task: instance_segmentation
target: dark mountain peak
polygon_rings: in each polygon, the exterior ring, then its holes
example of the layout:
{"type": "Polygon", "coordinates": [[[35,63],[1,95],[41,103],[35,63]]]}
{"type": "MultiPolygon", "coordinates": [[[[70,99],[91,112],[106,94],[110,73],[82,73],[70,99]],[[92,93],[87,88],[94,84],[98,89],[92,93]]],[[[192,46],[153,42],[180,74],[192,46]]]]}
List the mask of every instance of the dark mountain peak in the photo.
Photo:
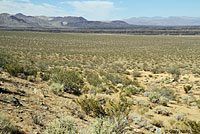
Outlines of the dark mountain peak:
{"type": "Polygon", "coordinates": [[[71,23],[83,22],[87,22],[87,20],[85,18],[81,17],[68,16],[66,17],[53,17],[53,20],[51,21],[57,21],[71,23]]]}
{"type": "Polygon", "coordinates": [[[123,21],[117,20],[116,21],[112,21],[111,23],[121,25],[127,25],[129,24],[123,21]]]}
{"type": "Polygon", "coordinates": [[[27,16],[21,13],[18,13],[14,16],[19,17],[25,17],[27,16]]]}

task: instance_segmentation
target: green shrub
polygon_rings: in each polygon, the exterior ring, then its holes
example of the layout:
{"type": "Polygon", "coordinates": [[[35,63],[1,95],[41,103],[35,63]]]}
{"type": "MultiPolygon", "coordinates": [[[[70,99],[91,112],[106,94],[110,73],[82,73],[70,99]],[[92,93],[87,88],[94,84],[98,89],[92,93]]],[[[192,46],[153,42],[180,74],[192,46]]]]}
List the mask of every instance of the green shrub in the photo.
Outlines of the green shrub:
{"type": "Polygon", "coordinates": [[[118,85],[116,84],[122,83],[122,79],[118,76],[113,74],[107,73],[106,72],[105,77],[109,80],[109,82],[110,80],[113,85],[118,85]]]}
{"type": "Polygon", "coordinates": [[[4,114],[0,114],[0,134],[22,134],[22,132],[21,132],[13,125],[11,121],[7,119],[7,118],[4,114]]]}
{"type": "Polygon", "coordinates": [[[64,92],[64,85],[63,85],[59,83],[52,83],[50,87],[50,91],[59,96],[62,96],[64,92]]]}
{"type": "Polygon", "coordinates": [[[13,76],[17,76],[19,73],[23,73],[24,71],[24,67],[20,64],[16,62],[11,62],[13,63],[6,64],[4,67],[4,68],[9,74],[13,76]]]}
{"type": "Polygon", "coordinates": [[[127,96],[139,94],[143,92],[144,92],[144,88],[138,87],[134,85],[131,85],[127,86],[127,87],[123,89],[123,93],[124,91],[127,95],[127,96]]]}
{"type": "Polygon", "coordinates": [[[161,97],[159,93],[155,92],[151,92],[149,96],[149,100],[153,103],[159,103],[159,98],[161,97]]]}
{"type": "Polygon", "coordinates": [[[169,101],[169,99],[165,97],[161,96],[159,99],[159,104],[164,105],[162,106],[167,106],[167,105],[169,101]]]}
{"type": "Polygon", "coordinates": [[[31,76],[29,75],[34,76],[36,77],[38,70],[35,66],[30,63],[28,64],[24,64],[26,65],[21,64],[23,67],[23,72],[25,76],[31,76]]]}
{"type": "Polygon", "coordinates": [[[108,99],[103,102],[105,102],[103,105],[99,99],[93,96],[89,97],[85,95],[76,100],[76,102],[86,114],[91,116],[94,117],[105,117],[107,116],[112,117],[117,117],[123,114],[128,115],[128,114],[130,110],[130,105],[126,99],[122,97],[121,96],[119,101],[113,101],[109,99],[108,99]]]}
{"type": "Polygon", "coordinates": [[[89,84],[95,86],[95,87],[101,84],[102,82],[98,75],[98,74],[91,72],[87,71],[89,72],[86,72],[87,80],[89,84]]]}
{"type": "Polygon", "coordinates": [[[171,100],[176,100],[176,96],[174,91],[172,89],[166,88],[158,89],[160,88],[154,88],[150,91],[152,92],[156,92],[160,94],[160,96],[162,96],[171,100]]]}
{"type": "Polygon", "coordinates": [[[189,120],[190,121],[186,121],[184,122],[186,126],[187,125],[189,128],[191,133],[194,134],[199,134],[200,132],[200,122],[193,121],[189,120]]]}
{"type": "Polygon", "coordinates": [[[177,67],[173,67],[169,69],[168,72],[169,73],[171,73],[173,75],[174,79],[174,81],[178,81],[180,77],[181,73],[179,69],[177,67]]]}
{"type": "Polygon", "coordinates": [[[157,92],[151,92],[149,96],[149,100],[153,103],[157,103],[163,105],[163,106],[167,106],[167,104],[169,101],[169,99],[163,96],[160,96],[162,95],[157,92]]]}
{"type": "Polygon", "coordinates": [[[130,85],[134,85],[138,87],[140,86],[138,82],[137,81],[133,81],[127,77],[122,77],[122,83],[124,87],[125,85],[125,87],[130,85]]]}
{"type": "Polygon", "coordinates": [[[85,95],[76,100],[76,102],[86,114],[91,116],[94,117],[102,117],[106,116],[106,113],[103,107],[98,100],[94,97],[93,96],[89,97],[85,95]]]}
{"type": "Polygon", "coordinates": [[[0,64],[0,68],[4,68],[5,66],[6,65],[12,62],[13,62],[14,58],[10,55],[9,54],[2,51],[0,51],[0,62],[1,60],[0,64]]]}
{"type": "Polygon", "coordinates": [[[62,120],[56,119],[47,126],[45,132],[47,134],[78,134],[78,129],[77,124],[74,118],[73,118],[69,116],[67,117],[66,117],[63,119],[62,120]]]}
{"type": "Polygon", "coordinates": [[[53,82],[63,84],[64,86],[64,91],[70,93],[77,95],[80,95],[81,94],[81,90],[84,85],[84,83],[82,79],[78,73],[74,71],[59,70],[55,70],[52,74],[51,79],[53,82]]]}

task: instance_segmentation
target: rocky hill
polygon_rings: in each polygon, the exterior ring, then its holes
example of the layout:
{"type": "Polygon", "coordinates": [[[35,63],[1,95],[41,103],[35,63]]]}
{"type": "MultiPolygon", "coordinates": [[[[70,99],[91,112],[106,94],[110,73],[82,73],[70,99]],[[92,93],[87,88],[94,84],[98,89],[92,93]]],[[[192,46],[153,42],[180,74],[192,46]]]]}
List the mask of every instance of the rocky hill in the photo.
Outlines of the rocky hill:
{"type": "Polygon", "coordinates": [[[0,15],[0,26],[5,27],[43,27],[62,28],[74,27],[77,28],[128,28],[132,26],[123,21],[112,21],[108,22],[96,21],[89,21],[86,19],[82,17],[74,17],[70,16],[66,17],[56,17],[38,16],[27,16],[23,14],[19,13],[15,15],[12,15],[5,13],[1,14],[0,15]]]}

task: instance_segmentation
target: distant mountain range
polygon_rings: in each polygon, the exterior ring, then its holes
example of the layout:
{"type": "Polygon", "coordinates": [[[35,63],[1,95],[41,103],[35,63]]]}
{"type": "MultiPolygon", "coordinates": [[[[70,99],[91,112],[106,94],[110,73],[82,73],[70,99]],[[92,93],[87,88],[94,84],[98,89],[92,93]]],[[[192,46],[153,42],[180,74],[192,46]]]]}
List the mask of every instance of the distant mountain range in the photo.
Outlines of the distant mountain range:
{"type": "Polygon", "coordinates": [[[137,17],[139,18],[134,17],[129,19],[123,20],[126,22],[133,25],[145,25],[162,26],[189,26],[200,25],[200,17],[137,17]]]}
{"type": "Polygon", "coordinates": [[[3,14],[0,14],[0,27],[9,27],[13,28],[15,27],[28,28],[32,27],[43,28],[87,28],[104,29],[108,28],[109,29],[115,29],[134,28],[144,26],[196,26],[196,25],[200,26],[200,17],[171,17],[154,17],[148,18],[150,17],[144,17],[132,18],[124,20],[108,21],[89,21],[86,19],[82,17],[75,17],[71,16],[63,17],[57,17],[37,16],[27,16],[21,13],[14,15],[9,14],[5,13],[1,13],[3,14]]]}
{"type": "Polygon", "coordinates": [[[23,14],[19,13],[15,15],[11,15],[6,13],[2,13],[1,15],[0,13],[0,26],[3,27],[39,27],[46,28],[44,27],[51,28],[128,28],[132,26],[123,21],[109,21],[105,22],[101,21],[89,21],[86,19],[82,17],[74,17],[70,16],[66,17],[56,17],[38,16],[27,16],[23,14]]]}

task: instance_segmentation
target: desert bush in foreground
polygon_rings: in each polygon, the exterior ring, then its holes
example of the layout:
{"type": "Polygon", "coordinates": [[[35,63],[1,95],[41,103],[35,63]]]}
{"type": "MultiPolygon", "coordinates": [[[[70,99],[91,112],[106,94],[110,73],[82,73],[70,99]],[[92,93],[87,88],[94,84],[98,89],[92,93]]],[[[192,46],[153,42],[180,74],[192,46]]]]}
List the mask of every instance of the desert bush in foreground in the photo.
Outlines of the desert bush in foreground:
{"type": "Polygon", "coordinates": [[[129,132],[130,125],[127,119],[128,118],[122,117],[124,118],[117,118],[113,119],[103,118],[102,120],[100,117],[94,127],[94,131],[93,134],[128,134],[129,132]]]}
{"type": "Polygon", "coordinates": [[[11,121],[6,118],[4,114],[1,114],[0,117],[0,134],[22,134],[22,132],[21,132],[13,125],[11,121]]]}
{"type": "Polygon", "coordinates": [[[56,119],[48,125],[45,131],[45,134],[78,134],[78,130],[77,123],[76,124],[75,119],[69,116],[67,117],[66,117],[63,119],[62,120],[56,119]]]}
{"type": "Polygon", "coordinates": [[[120,99],[119,101],[115,101],[108,99],[104,101],[104,104],[101,104],[101,101],[97,100],[99,99],[92,96],[89,97],[85,95],[76,100],[76,102],[86,114],[91,116],[94,117],[104,117],[108,116],[109,117],[117,117],[123,114],[124,115],[128,115],[128,114],[130,111],[130,105],[127,100],[126,98],[120,97],[120,99]]]}
{"type": "Polygon", "coordinates": [[[186,126],[187,125],[189,128],[191,133],[194,134],[199,134],[200,132],[200,122],[192,121],[189,120],[189,121],[184,122],[186,126]]]}
{"type": "Polygon", "coordinates": [[[64,91],[70,93],[77,95],[80,95],[81,93],[81,88],[83,87],[84,83],[82,79],[78,73],[74,71],[70,71],[62,70],[58,69],[60,70],[55,70],[52,74],[51,79],[53,82],[63,84],[64,86],[64,91]]]}
{"type": "Polygon", "coordinates": [[[0,51],[0,62],[1,60],[0,64],[0,68],[4,68],[6,64],[11,63],[13,61],[13,57],[7,53],[0,51]]]}

